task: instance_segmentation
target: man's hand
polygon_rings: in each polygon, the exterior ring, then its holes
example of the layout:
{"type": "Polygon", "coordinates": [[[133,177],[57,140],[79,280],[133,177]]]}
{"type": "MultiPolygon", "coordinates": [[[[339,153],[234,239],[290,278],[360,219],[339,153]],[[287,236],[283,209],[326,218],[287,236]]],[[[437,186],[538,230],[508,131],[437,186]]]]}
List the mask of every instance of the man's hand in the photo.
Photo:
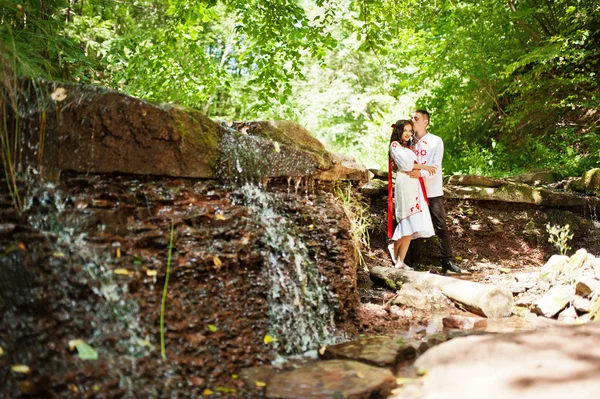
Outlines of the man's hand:
{"type": "Polygon", "coordinates": [[[409,172],[407,172],[407,174],[409,177],[418,179],[421,175],[420,176],[420,171],[416,169],[414,169],[409,172]]]}

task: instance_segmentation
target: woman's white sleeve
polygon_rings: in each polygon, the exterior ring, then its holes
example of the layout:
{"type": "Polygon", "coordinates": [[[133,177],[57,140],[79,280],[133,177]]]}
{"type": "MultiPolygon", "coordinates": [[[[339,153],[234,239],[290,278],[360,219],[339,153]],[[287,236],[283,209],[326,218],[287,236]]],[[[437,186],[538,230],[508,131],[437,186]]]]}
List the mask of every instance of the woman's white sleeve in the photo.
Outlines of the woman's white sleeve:
{"type": "Polygon", "coordinates": [[[391,146],[390,149],[391,154],[394,161],[400,170],[405,171],[410,171],[413,169],[415,160],[416,160],[416,156],[413,151],[409,150],[409,149],[398,146],[397,147],[391,146]]]}

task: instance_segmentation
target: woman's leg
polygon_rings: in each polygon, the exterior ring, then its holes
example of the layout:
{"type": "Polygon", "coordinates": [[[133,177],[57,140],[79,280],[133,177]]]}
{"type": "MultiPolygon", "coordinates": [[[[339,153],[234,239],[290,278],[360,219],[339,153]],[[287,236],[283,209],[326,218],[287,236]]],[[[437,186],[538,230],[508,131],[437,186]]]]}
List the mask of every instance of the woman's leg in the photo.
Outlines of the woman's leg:
{"type": "Polygon", "coordinates": [[[394,253],[397,266],[398,265],[403,266],[405,257],[409,247],[410,246],[411,236],[404,236],[398,240],[394,241],[394,253]]]}

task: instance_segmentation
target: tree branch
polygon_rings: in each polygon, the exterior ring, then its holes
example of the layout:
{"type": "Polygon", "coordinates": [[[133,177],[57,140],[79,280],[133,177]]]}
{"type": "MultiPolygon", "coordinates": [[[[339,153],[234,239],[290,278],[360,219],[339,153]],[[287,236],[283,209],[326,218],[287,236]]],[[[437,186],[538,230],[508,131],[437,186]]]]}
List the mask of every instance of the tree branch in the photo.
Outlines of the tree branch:
{"type": "MultiPolygon", "coordinates": [[[[533,40],[539,43],[543,42],[543,40],[539,34],[524,21],[519,17],[517,17],[517,21],[533,40]]],[[[507,0],[509,8],[510,8],[513,13],[516,13],[517,11],[513,0],[507,0]]]]}

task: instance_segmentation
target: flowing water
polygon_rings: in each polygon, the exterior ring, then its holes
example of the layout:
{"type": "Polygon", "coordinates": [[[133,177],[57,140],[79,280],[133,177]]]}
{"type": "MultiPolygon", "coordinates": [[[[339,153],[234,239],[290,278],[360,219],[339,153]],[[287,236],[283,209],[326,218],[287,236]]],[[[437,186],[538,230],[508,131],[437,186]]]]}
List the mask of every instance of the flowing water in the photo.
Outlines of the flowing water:
{"type": "Polygon", "coordinates": [[[309,257],[306,245],[295,232],[293,224],[286,216],[277,210],[277,197],[255,185],[246,184],[238,190],[246,206],[251,208],[264,227],[268,254],[266,258],[268,262],[265,278],[270,282],[269,296],[271,328],[273,337],[281,337],[276,347],[281,347],[284,353],[291,354],[308,351],[322,345],[331,343],[335,332],[333,301],[332,293],[324,287],[321,276],[315,264],[309,257]]]}
{"type": "MultiPolygon", "coordinates": [[[[278,352],[290,355],[310,351],[335,340],[334,299],[331,292],[326,289],[317,267],[309,256],[307,247],[301,236],[295,229],[294,223],[281,209],[281,199],[266,190],[266,183],[269,178],[276,176],[288,176],[288,186],[294,175],[299,175],[297,181],[311,170],[312,166],[306,161],[306,157],[295,157],[293,152],[283,152],[277,143],[258,137],[232,132],[224,136],[221,143],[221,150],[225,160],[222,164],[221,178],[235,187],[243,205],[249,207],[264,229],[264,238],[267,254],[267,265],[265,279],[270,282],[269,295],[271,333],[277,340],[274,347],[278,352]],[[265,151],[270,154],[267,158],[265,151]]],[[[297,183],[294,190],[298,190],[297,183]]]]}

